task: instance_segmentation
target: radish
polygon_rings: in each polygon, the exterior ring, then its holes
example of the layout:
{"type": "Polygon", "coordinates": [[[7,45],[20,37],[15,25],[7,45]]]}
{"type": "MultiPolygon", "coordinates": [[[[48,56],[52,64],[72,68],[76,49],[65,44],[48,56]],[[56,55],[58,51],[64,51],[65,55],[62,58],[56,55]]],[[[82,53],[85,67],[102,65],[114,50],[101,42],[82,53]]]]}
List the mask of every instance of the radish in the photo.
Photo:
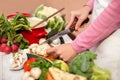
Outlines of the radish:
{"type": "Polygon", "coordinates": [[[8,46],[8,45],[3,49],[3,53],[4,51],[7,55],[8,54],[12,51],[11,46],[8,46]]]}
{"type": "Polygon", "coordinates": [[[7,38],[6,37],[2,37],[1,42],[2,43],[6,43],[7,42],[7,38]]]}
{"type": "Polygon", "coordinates": [[[0,45],[0,52],[2,52],[1,43],[0,45]]]}
{"type": "Polygon", "coordinates": [[[1,46],[1,51],[3,51],[3,49],[8,45],[6,43],[2,43],[1,46]]]}
{"type": "Polygon", "coordinates": [[[19,46],[19,41],[18,43],[15,39],[13,42],[13,44],[14,44],[18,46],[19,46]]]}
{"type": "Polygon", "coordinates": [[[14,44],[10,47],[12,48],[12,52],[17,52],[19,48],[17,45],[14,44]]]}

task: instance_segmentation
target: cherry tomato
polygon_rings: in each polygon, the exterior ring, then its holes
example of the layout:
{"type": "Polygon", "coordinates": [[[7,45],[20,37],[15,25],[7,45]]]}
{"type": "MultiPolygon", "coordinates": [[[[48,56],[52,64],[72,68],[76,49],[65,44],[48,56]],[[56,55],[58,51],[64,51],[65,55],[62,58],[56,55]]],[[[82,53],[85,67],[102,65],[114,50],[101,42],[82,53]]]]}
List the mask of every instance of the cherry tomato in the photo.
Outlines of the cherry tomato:
{"type": "Polygon", "coordinates": [[[30,65],[31,63],[36,61],[36,58],[30,58],[25,62],[24,67],[24,71],[27,72],[25,71],[30,71],[31,69],[30,65]]]}

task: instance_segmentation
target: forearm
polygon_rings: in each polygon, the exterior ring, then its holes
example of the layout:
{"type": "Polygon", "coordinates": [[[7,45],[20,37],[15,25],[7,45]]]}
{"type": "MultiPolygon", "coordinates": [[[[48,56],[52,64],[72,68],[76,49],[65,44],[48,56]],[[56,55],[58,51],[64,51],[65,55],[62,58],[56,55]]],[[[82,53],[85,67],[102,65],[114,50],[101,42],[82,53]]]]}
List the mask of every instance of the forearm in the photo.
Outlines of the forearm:
{"type": "Polygon", "coordinates": [[[77,37],[72,43],[72,45],[73,49],[77,52],[81,52],[87,49],[89,49],[93,46],[97,44],[99,42],[104,39],[117,29],[120,28],[116,25],[119,25],[120,27],[120,9],[119,11],[120,4],[119,0],[113,0],[110,4],[98,17],[86,30],[79,35],[77,37]]]}

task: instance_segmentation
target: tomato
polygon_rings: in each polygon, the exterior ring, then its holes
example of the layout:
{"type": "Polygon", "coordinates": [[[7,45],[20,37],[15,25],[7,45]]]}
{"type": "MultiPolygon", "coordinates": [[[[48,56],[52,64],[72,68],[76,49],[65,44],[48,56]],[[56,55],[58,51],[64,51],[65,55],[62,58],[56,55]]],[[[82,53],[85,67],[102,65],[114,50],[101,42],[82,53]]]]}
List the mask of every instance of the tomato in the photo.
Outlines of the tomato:
{"type": "Polygon", "coordinates": [[[25,62],[24,67],[24,71],[27,72],[25,71],[30,71],[31,69],[30,65],[31,63],[36,61],[36,58],[30,58],[25,62]]]}

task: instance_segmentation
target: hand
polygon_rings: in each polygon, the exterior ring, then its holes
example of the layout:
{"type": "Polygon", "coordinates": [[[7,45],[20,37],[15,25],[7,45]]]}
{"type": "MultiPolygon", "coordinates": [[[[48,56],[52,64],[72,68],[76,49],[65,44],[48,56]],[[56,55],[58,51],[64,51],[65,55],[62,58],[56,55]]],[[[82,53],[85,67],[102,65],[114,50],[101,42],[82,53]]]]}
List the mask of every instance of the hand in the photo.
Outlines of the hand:
{"type": "Polygon", "coordinates": [[[78,54],[74,51],[76,50],[73,50],[72,45],[69,43],[65,44],[63,44],[56,47],[49,48],[46,52],[47,55],[53,55],[55,57],[60,57],[58,58],[62,59],[67,62],[69,62],[78,54]]]}
{"type": "Polygon", "coordinates": [[[85,6],[79,10],[73,11],[71,13],[71,17],[70,21],[66,27],[66,28],[70,28],[70,27],[73,22],[75,18],[75,17],[79,19],[78,20],[76,24],[75,30],[79,30],[78,29],[81,25],[84,20],[88,17],[89,13],[91,10],[92,9],[88,6],[85,6]]]}

